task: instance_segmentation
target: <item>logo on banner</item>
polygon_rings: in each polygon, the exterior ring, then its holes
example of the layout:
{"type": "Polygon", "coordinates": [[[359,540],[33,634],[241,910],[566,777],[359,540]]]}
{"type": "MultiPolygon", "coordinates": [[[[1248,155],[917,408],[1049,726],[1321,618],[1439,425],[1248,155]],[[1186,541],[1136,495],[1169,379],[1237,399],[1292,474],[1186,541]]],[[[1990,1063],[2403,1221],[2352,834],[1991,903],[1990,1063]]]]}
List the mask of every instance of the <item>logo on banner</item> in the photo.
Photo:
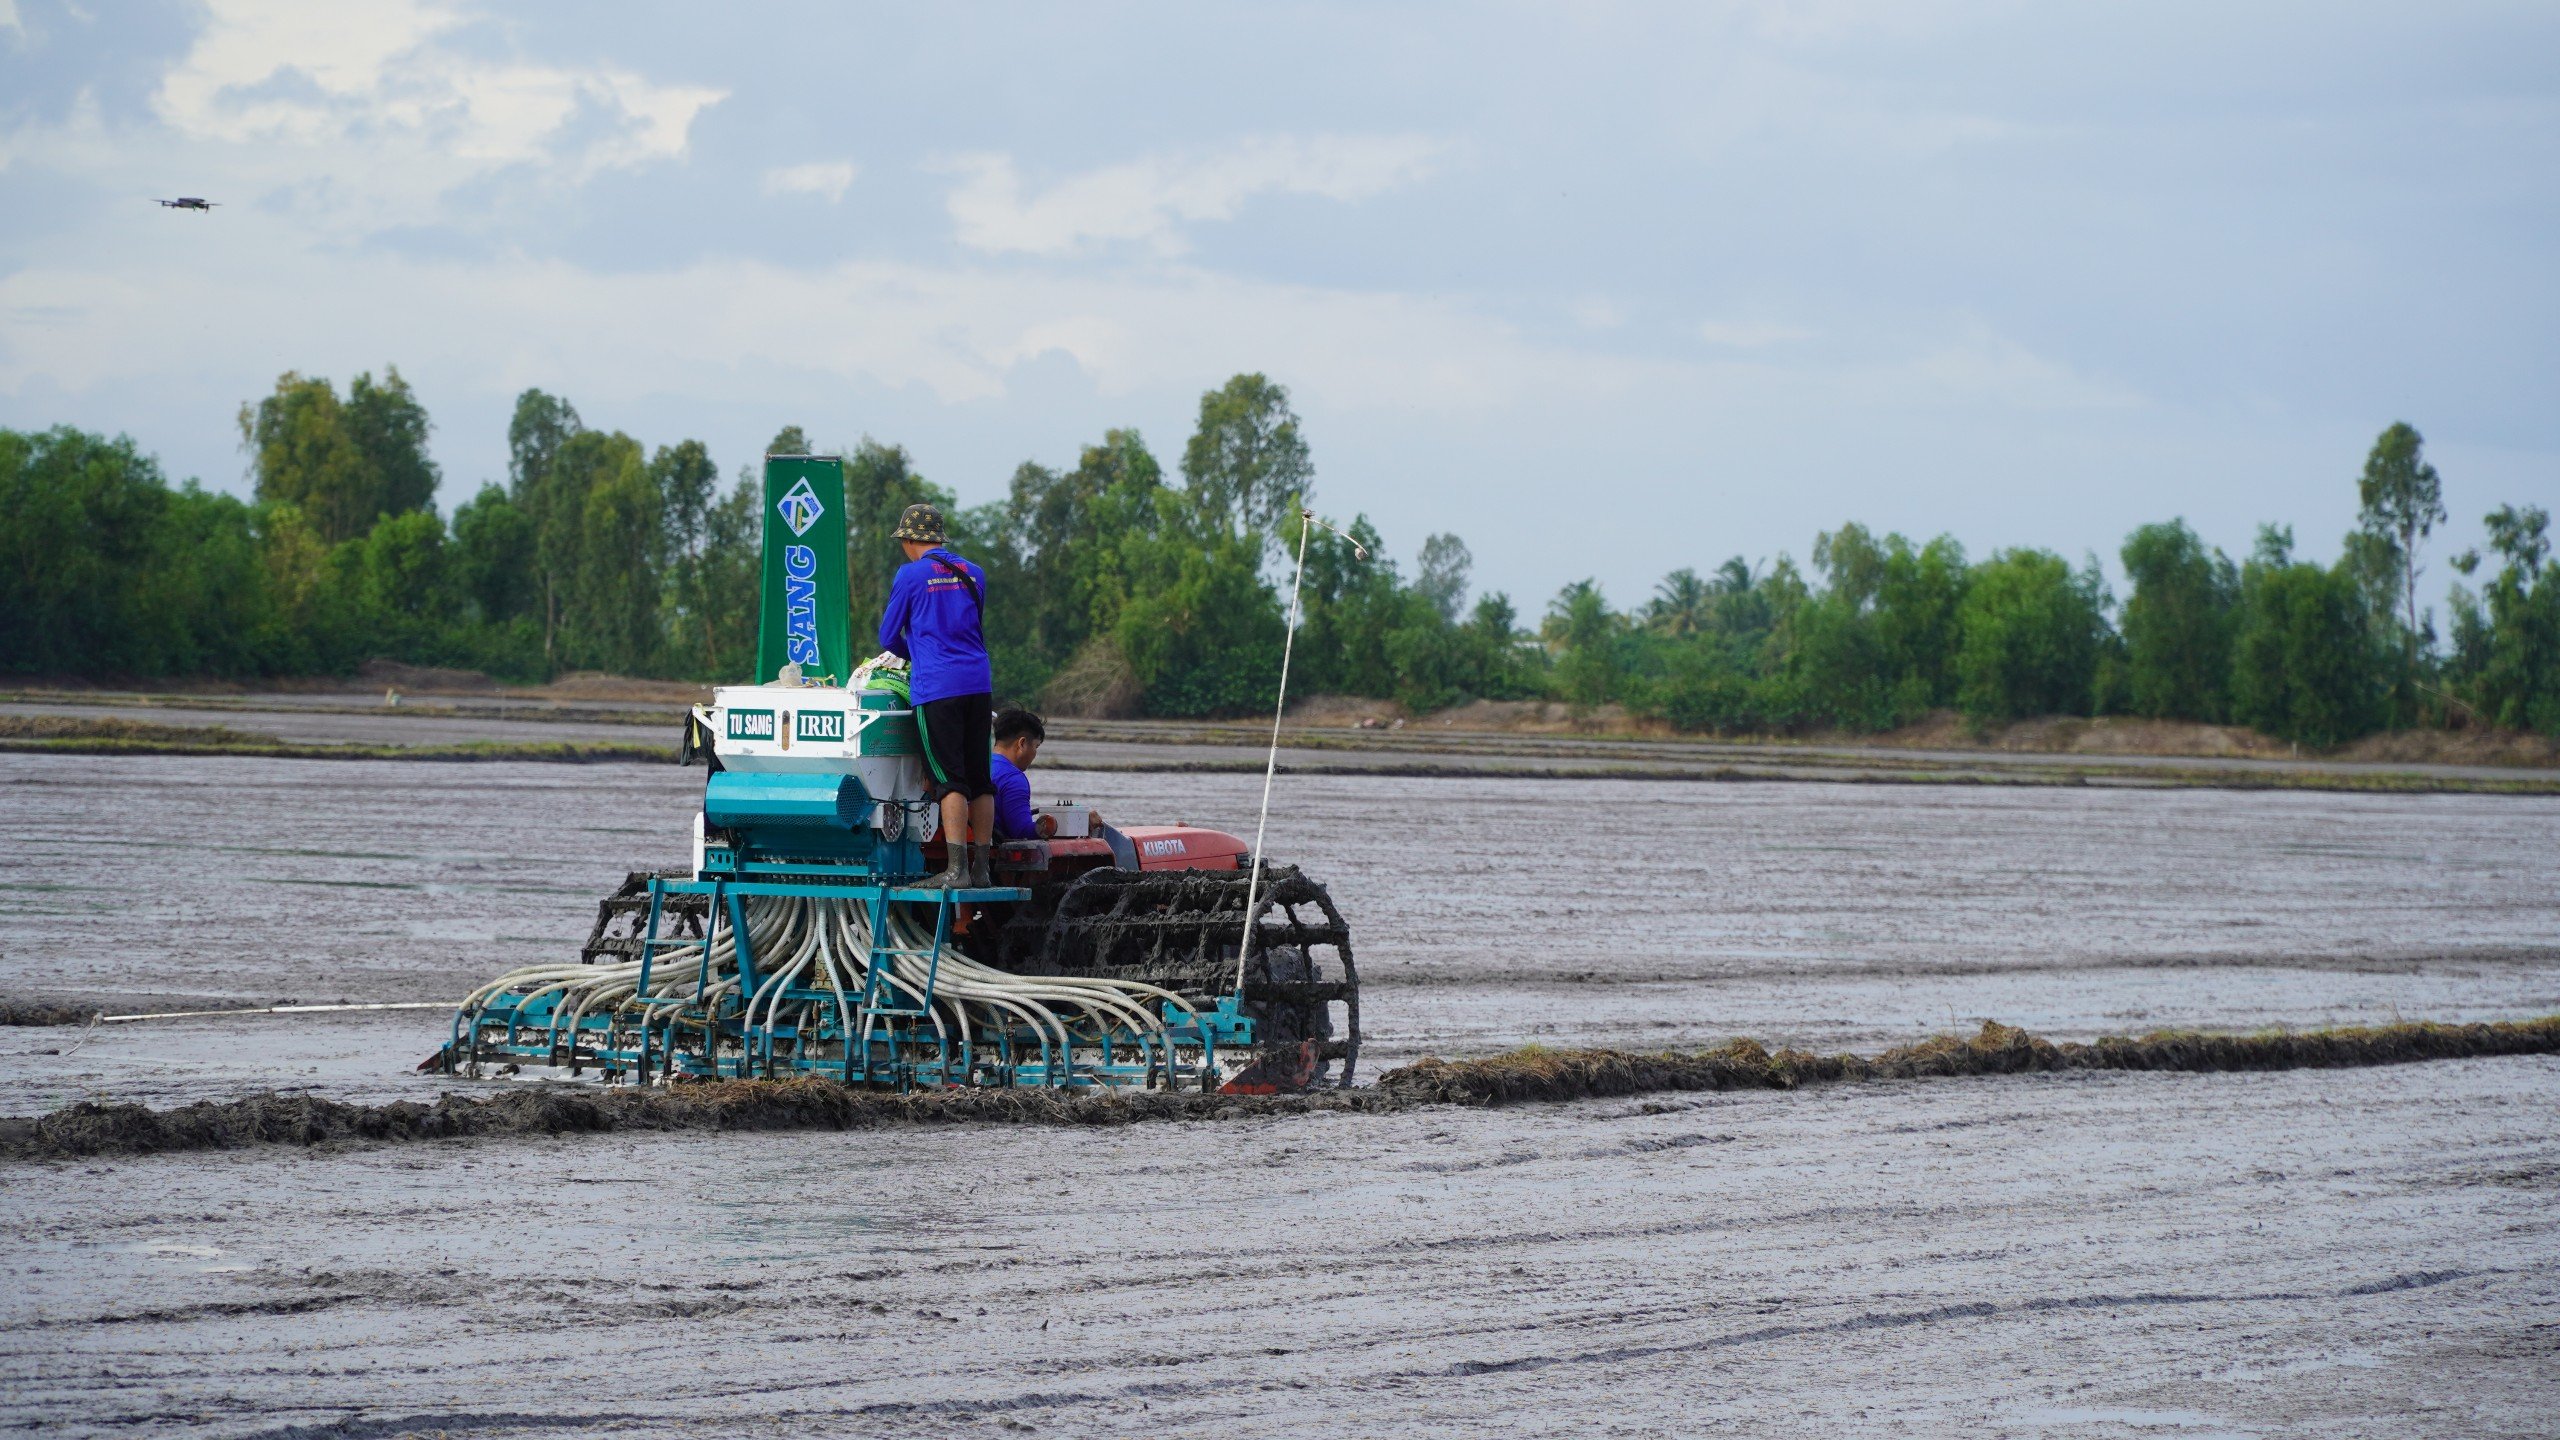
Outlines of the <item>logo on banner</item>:
{"type": "Polygon", "coordinates": [[[777,509],[795,537],[805,535],[808,530],[823,515],[823,505],[804,475],[777,501],[777,509]]]}
{"type": "Polygon", "coordinates": [[[815,711],[802,711],[797,715],[796,728],[797,737],[802,740],[831,741],[844,741],[846,717],[845,712],[815,711]]]}
{"type": "Polygon", "coordinates": [[[784,571],[783,583],[786,618],[785,632],[788,661],[806,667],[823,665],[817,631],[816,582],[816,552],[811,546],[787,545],[783,549],[784,571]]]}

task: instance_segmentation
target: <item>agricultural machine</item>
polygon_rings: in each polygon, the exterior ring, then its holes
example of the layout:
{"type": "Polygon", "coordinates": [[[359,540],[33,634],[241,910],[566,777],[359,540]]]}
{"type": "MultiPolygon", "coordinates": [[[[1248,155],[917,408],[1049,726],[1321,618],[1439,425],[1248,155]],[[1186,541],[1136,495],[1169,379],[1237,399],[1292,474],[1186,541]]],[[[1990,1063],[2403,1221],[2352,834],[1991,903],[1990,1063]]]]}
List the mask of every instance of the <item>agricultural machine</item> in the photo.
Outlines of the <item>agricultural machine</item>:
{"type": "Polygon", "coordinates": [[[767,459],[767,683],[721,687],[688,717],[683,753],[708,769],[688,868],[634,873],[607,899],[578,961],[515,970],[467,996],[432,1067],[472,1074],[539,1067],[633,1083],[803,1074],[903,1089],[958,1086],[1271,1090],[1350,1084],[1359,1046],[1358,990],[1348,930],[1324,888],[1291,867],[1261,864],[1235,836],[1193,826],[1102,827],[1085,806],[1049,806],[1055,837],[998,846],[988,888],[925,887],[945,857],[903,669],[883,655],[838,680],[808,677],[845,650],[841,469],[831,457],[776,457],[767,459]]]}

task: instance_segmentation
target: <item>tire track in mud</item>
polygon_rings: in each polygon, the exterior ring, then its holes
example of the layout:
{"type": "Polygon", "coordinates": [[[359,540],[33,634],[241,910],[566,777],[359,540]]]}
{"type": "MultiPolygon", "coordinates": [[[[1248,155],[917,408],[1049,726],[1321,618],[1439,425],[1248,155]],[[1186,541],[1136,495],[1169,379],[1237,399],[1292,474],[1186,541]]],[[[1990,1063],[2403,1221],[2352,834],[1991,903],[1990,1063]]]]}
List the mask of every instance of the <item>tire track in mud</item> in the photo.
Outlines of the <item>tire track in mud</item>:
{"type": "MultiPolygon", "coordinates": [[[[351,1418],[334,1423],[301,1423],[251,1432],[242,1440],[401,1440],[405,1437],[464,1435],[506,1429],[521,1433],[592,1433],[596,1426],[646,1423],[667,1417],[640,1411],[587,1412],[575,1414],[492,1411],[488,1412],[426,1412],[376,1419],[351,1418]]],[[[147,1417],[151,1419],[191,1419],[196,1416],[147,1417]]]]}
{"type": "MultiPolygon", "coordinates": [[[[1901,1310],[1871,1310],[1833,1320],[1769,1325],[1661,1343],[1618,1346],[1331,1375],[1324,1387],[1363,1393],[1417,1382],[1529,1374],[1566,1367],[1602,1366],[1871,1333],[1926,1329],[1970,1321],[2023,1320],[2056,1313],[2353,1300],[2497,1273],[2477,1271],[2428,1271],[2336,1289],[2220,1292],[2142,1292],[2040,1297],[2016,1302],[1966,1301],[1901,1310]]],[[[961,1423],[978,1418],[1128,1402],[1213,1400],[1239,1396],[1249,1388],[1315,1388],[1303,1379],[1250,1386],[1232,1377],[1212,1379],[1151,1379],[1110,1386],[1028,1389],[1012,1394],[759,1411],[759,1424],[908,1419],[961,1423]]],[[[577,1413],[429,1412],[318,1424],[301,1423],[251,1432],[243,1440],[385,1440],[422,1433],[461,1435],[504,1430],[526,1433],[583,1432],[602,1426],[698,1418],[682,1411],[623,1411],[577,1413]]],[[[1212,1364],[1225,1357],[1206,1354],[1122,1358],[1122,1364],[1212,1364]]],[[[838,1376],[796,1385],[760,1385],[751,1393],[762,1396],[844,1383],[838,1376]]],[[[1269,1351],[1276,1358],[1305,1353],[1301,1347],[1269,1351]]]]}
{"type": "Polygon", "coordinates": [[[1430,1058],[1388,1073],[1373,1087],[1272,1097],[1154,1092],[1073,1097],[1032,1090],[872,1091],[812,1078],[611,1089],[561,1085],[476,1100],[448,1092],[433,1105],[404,1101],[374,1107],[277,1094],[156,1111],[140,1105],[81,1102],[34,1118],[0,1118],[0,1158],[35,1161],[232,1148],[257,1144],[313,1145],[650,1131],[856,1130],[975,1123],[1117,1126],[1146,1121],[1216,1121],[1323,1113],[1391,1113],[1432,1104],[1477,1108],[1682,1091],[1787,1090],[1822,1084],[2076,1071],[2263,1071],[2400,1064],[2428,1060],[2560,1053],[2560,1014],[2527,1020],[2462,1024],[2412,1022],[2388,1026],[2236,1035],[2171,1032],[2058,1044],[1990,1020],[1973,1037],[1940,1036],[1871,1057],[1768,1049],[1745,1039],[1708,1051],[1658,1053],[1530,1048],[1486,1059],[1452,1062],[1430,1058]]]}
{"type": "MultiPolygon", "coordinates": [[[[2227,1364],[2250,1366],[2236,1408],[2317,1416],[2334,1373],[2302,1365],[2359,1346],[2385,1358],[2367,1413],[2415,1414],[2452,1346],[2491,1346],[2551,1291],[2532,1238],[2513,1235],[2535,1198],[2502,1187],[2453,1206],[2396,1198],[2401,1179],[2450,1167],[2498,1174],[2551,1155],[2548,1119],[2524,1114],[2560,1077],[2537,1062],[2278,1077],[2105,1077],[2044,1086],[1911,1086],[1782,1097],[1699,1096],[1715,1113],[1597,1123],[1646,1102],[1183,1129],[936,1132],[658,1145],[646,1138],[352,1152],[282,1166],[262,1155],[108,1168],[125,1208],[206,1216],[206,1194],[256,1199],[230,1226],[160,1237],[282,1263],[157,1292],[110,1251],[86,1250],[94,1277],[133,1287],[118,1306],[46,1266],[32,1298],[54,1314],[384,1288],[362,1304],[306,1315],[22,1335],[5,1371],[29,1385],[9,1420],[49,1413],[93,1432],[395,1436],[414,1416],[470,1440],[593,1433],[999,1434],[1003,1417],[1055,1434],[1465,1433],[1536,1394],[1569,1413],[1618,1415],[1624,1428],[1859,1431],[1847,1399],[1809,1421],[1826,1383],[1923,1410],[1937,1397],[2026,1382],[2019,1405],[2110,1404],[2227,1364]],[[719,1230],[691,1272],[648,1274],[651,1224],[635,1219],[531,1261],[492,1238],[595,1218],[588,1189],[541,1190],[566,1167],[587,1177],[648,1178],[655,1157],[670,1205],[755,1194],[755,1213],[885,1217],[776,1241],[719,1230]],[[1095,1178],[1206,1143],[1242,1167],[1217,1204],[1160,1213],[1134,1247],[1117,1238],[1144,1200],[1033,1183],[955,1208],[937,1166],[976,1160],[1095,1178]],[[439,1155],[446,1180],[510,1197],[522,1211],[377,1239],[370,1208],[408,1203],[412,1167],[439,1155]],[[1525,1135],[1544,1138],[1552,1168],[1496,1167],[1482,1192],[1391,1169],[1400,1160],[1503,1154],[1525,1135]],[[649,1319],[617,1308],[624,1299],[695,1300],[758,1281],[754,1320],[649,1319]],[[491,1310],[413,1304],[401,1277],[459,1261],[491,1310]],[[509,1395],[516,1373],[610,1368],[635,1380],[626,1390],[509,1395]],[[284,1250],[257,1237],[342,1195],[372,1198],[284,1250]],[[1584,1156],[1618,1141],[1730,1129],[1743,1144],[1584,1156]],[[2065,1304],[1880,1326],[1873,1317],[2038,1298],[2065,1304]],[[884,1196],[845,1196],[848,1160],[910,1178],[884,1196]],[[996,1315],[950,1326],[908,1319],[900,1297],[965,1316],[981,1304],[996,1315]],[[1647,1241],[1632,1232],[1713,1220],[1728,1234],[1647,1241]],[[1953,1115],[2011,1118],[1995,1130],[1934,1127],[1953,1115]],[[508,1422],[518,1397],[546,1407],[542,1423],[508,1422]],[[628,1295],[633,1278],[680,1281],[683,1289],[628,1295]],[[194,1415],[194,1422],[117,1423],[142,1411],[194,1415]],[[1772,1422],[1683,1426],[1687,1413],[1772,1422]],[[1419,1250],[1450,1237],[1479,1237],[1476,1250],[1419,1250]],[[2292,1172],[2288,1188],[2257,1190],[2267,1171],[2292,1172]],[[1309,1195],[1338,1201],[1310,1228],[1309,1195]],[[741,1322],[765,1349],[734,1353],[741,1322]]],[[[2509,1417],[2531,1412],[2537,1350],[2474,1382],[2509,1417]]]]}

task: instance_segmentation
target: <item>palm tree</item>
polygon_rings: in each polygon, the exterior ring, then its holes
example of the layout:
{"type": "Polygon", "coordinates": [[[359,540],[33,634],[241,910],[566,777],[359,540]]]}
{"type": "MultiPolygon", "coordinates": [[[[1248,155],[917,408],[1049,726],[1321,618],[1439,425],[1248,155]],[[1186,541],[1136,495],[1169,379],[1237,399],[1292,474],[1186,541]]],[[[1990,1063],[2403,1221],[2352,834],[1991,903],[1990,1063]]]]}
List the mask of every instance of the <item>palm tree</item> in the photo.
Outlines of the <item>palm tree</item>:
{"type": "Polygon", "coordinates": [[[1666,576],[1657,587],[1657,594],[1647,605],[1646,622],[1649,627],[1670,636],[1684,638],[1700,632],[1711,625],[1715,588],[1692,569],[1684,567],[1666,576]]]}

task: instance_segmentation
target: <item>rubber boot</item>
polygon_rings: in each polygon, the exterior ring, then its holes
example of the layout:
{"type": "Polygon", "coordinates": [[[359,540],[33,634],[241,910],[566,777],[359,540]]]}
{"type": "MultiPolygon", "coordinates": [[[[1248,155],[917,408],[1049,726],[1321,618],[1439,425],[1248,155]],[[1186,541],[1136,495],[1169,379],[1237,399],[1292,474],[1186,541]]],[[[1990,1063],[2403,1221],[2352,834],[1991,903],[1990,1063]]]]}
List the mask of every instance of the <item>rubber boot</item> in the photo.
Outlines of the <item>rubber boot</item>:
{"type": "Polygon", "coordinates": [[[946,844],[946,869],[918,882],[918,888],[935,889],[954,889],[967,888],[970,883],[969,853],[974,847],[958,843],[946,844]]]}
{"type": "Polygon", "coordinates": [[[972,886],[982,888],[993,886],[991,871],[993,844],[976,844],[969,847],[969,868],[972,886]]]}

